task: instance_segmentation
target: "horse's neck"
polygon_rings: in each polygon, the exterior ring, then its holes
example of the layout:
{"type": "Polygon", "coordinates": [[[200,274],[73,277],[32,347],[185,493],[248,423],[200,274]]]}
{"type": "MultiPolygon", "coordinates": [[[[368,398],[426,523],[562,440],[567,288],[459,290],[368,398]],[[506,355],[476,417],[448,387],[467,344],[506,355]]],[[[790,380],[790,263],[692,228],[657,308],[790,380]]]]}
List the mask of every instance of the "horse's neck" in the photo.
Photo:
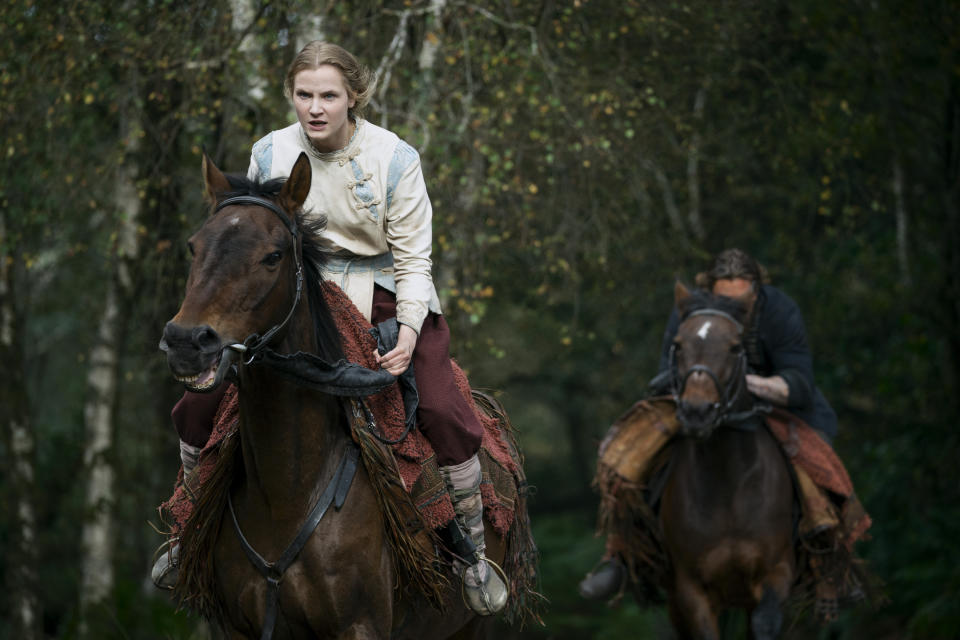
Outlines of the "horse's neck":
{"type": "MultiPolygon", "coordinates": [[[[299,512],[314,499],[338,464],[347,440],[347,434],[341,424],[342,410],[338,398],[296,386],[269,368],[254,366],[245,369],[241,374],[240,395],[240,429],[244,469],[247,488],[260,494],[273,514],[286,510],[299,512]]],[[[278,351],[287,353],[310,349],[311,335],[302,330],[298,331],[296,322],[291,328],[290,336],[278,347],[278,351]]]]}
{"type": "Polygon", "coordinates": [[[696,440],[692,438],[684,438],[680,448],[681,460],[686,460],[700,490],[706,497],[729,491],[738,491],[761,463],[758,443],[759,433],[727,427],[720,427],[707,440],[696,440]]]}

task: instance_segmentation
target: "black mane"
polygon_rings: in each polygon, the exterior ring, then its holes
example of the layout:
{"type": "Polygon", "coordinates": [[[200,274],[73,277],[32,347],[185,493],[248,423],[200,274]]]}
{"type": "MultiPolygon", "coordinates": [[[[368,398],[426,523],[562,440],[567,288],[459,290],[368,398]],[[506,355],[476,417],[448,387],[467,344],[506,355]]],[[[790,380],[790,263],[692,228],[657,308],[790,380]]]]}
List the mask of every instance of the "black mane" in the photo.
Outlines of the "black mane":
{"type": "Polygon", "coordinates": [[[707,309],[720,311],[731,316],[742,325],[746,325],[748,310],[743,302],[729,297],[715,295],[706,290],[700,289],[690,290],[690,296],[683,300],[678,310],[681,322],[687,319],[693,312],[707,309]]]}
{"type": "MultiPolygon", "coordinates": [[[[323,295],[321,287],[324,269],[328,261],[329,251],[325,249],[321,234],[326,226],[326,216],[307,216],[305,210],[301,209],[293,213],[294,222],[302,238],[302,253],[304,273],[304,286],[315,328],[319,351],[318,355],[330,362],[336,362],[344,358],[342,342],[331,312],[323,295]]],[[[276,202],[287,178],[277,178],[262,182],[237,174],[226,174],[231,187],[231,192],[219,194],[220,199],[245,195],[261,197],[276,202]]]]}

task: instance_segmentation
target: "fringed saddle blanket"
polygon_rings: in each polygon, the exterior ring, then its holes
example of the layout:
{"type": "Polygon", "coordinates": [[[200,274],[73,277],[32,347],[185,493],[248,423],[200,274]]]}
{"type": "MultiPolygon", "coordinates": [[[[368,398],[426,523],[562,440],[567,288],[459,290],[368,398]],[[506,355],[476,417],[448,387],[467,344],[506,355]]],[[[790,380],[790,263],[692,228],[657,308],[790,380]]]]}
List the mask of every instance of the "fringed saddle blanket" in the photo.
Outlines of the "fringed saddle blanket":
{"type": "Polygon", "coordinates": [[[817,486],[830,492],[840,504],[840,541],[850,552],[858,540],[864,539],[872,521],[855,494],[852,482],[845,468],[833,448],[818,435],[816,431],[799,418],[780,408],[776,408],[766,418],[766,424],[793,463],[804,470],[817,486]]]}
{"type": "MultiPolygon", "coordinates": [[[[500,536],[506,536],[512,527],[518,501],[518,487],[525,487],[525,480],[518,460],[511,456],[511,445],[506,440],[511,435],[501,431],[497,419],[477,407],[465,375],[457,364],[452,362],[457,385],[477,414],[484,427],[480,455],[484,470],[481,490],[486,516],[500,536]]],[[[425,525],[432,529],[441,527],[453,520],[454,512],[430,443],[418,430],[412,430],[405,439],[392,447],[397,469],[403,484],[418,508],[425,525]]],[[[199,456],[199,463],[186,479],[180,471],[173,496],[161,506],[161,510],[170,516],[171,535],[176,536],[190,516],[200,488],[212,474],[223,441],[236,432],[239,416],[238,390],[234,386],[226,392],[215,416],[212,434],[199,456]]],[[[377,342],[370,333],[371,326],[338,286],[325,281],[323,292],[342,337],[345,354],[348,360],[372,369],[377,367],[373,355],[377,342]]],[[[405,423],[402,399],[397,384],[366,399],[382,436],[394,440],[402,434],[405,423]]]]}

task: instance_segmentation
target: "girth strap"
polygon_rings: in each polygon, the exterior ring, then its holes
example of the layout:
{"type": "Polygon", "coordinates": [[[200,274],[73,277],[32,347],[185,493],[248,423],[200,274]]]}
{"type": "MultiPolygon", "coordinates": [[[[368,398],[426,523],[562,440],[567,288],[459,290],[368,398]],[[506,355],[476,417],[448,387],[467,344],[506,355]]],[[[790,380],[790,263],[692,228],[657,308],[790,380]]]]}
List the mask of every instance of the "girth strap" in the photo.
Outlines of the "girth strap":
{"type": "Polygon", "coordinates": [[[266,611],[261,640],[271,640],[278,616],[279,594],[280,583],[287,568],[291,565],[310,537],[329,508],[332,503],[337,511],[343,506],[357,469],[359,448],[351,441],[346,449],[335,474],[314,506],[297,535],[275,563],[267,561],[253,548],[243,534],[237,520],[230,495],[228,493],[228,505],[234,529],[249,560],[267,581],[266,611]]]}

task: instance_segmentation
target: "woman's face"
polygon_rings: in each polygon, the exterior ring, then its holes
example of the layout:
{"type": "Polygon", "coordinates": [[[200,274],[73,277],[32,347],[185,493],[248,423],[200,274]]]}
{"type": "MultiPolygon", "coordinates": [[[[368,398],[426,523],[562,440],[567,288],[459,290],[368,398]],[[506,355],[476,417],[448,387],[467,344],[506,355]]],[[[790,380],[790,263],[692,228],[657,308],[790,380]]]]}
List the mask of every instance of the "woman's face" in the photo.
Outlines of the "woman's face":
{"type": "Polygon", "coordinates": [[[354,106],[355,100],[349,96],[341,71],[333,65],[324,64],[315,69],[299,71],[294,77],[293,101],[299,122],[313,145],[320,152],[330,152],[345,148],[353,132],[353,126],[348,117],[348,110],[354,106]]]}

